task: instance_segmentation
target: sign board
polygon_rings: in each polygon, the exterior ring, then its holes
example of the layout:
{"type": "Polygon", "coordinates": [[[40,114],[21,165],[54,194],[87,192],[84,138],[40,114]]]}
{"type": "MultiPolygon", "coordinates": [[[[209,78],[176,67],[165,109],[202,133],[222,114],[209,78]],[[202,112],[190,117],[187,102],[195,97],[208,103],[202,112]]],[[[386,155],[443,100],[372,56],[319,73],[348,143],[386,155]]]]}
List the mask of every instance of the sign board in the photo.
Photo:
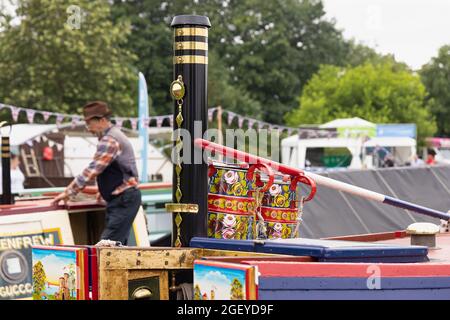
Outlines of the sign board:
{"type": "Polygon", "coordinates": [[[379,137],[407,137],[415,139],[416,137],[417,130],[416,129],[416,125],[414,124],[378,124],[376,130],[376,136],[379,137]]]}
{"type": "Polygon", "coordinates": [[[60,228],[48,229],[42,229],[40,222],[26,222],[21,227],[22,231],[18,231],[18,226],[13,224],[7,225],[0,225],[0,300],[16,299],[31,298],[33,290],[32,281],[32,245],[53,245],[61,243],[60,228]],[[14,231],[5,232],[7,228],[14,231]]]}

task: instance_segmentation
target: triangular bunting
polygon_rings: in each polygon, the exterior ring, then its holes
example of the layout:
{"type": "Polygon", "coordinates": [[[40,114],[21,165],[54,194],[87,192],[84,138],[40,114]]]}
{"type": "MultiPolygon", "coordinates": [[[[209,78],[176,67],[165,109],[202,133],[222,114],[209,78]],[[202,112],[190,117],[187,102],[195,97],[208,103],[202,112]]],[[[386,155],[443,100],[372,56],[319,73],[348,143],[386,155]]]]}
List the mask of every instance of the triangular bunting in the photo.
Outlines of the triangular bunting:
{"type": "Polygon", "coordinates": [[[133,130],[136,130],[137,128],[137,118],[130,118],[131,126],[133,130]]]}
{"type": "Polygon", "coordinates": [[[27,109],[26,112],[27,118],[29,123],[33,123],[34,121],[34,116],[36,112],[36,111],[31,109],[27,109]]]}
{"type": "Polygon", "coordinates": [[[12,117],[14,122],[17,122],[18,121],[18,117],[21,110],[21,108],[15,107],[11,107],[12,117]]]}

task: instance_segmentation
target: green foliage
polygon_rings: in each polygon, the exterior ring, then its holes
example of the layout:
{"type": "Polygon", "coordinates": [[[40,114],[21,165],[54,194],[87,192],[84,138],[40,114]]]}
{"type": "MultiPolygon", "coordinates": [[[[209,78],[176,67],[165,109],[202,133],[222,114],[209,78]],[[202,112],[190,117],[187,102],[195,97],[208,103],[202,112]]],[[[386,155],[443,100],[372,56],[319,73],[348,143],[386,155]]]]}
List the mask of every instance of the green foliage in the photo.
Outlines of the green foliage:
{"type": "Polygon", "coordinates": [[[197,283],[194,288],[194,300],[200,300],[202,299],[201,290],[200,292],[200,288],[197,283]]]}
{"type": "Polygon", "coordinates": [[[377,52],[373,49],[362,44],[357,43],[353,40],[348,41],[347,54],[345,60],[345,65],[353,67],[361,65],[365,63],[371,63],[375,65],[380,64],[387,63],[391,63],[393,70],[397,71],[406,70],[404,71],[410,70],[408,66],[404,63],[396,61],[393,55],[389,54],[383,55],[377,52]]]}
{"type": "Polygon", "coordinates": [[[137,73],[132,67],[135,57],[127,50],[119,46],[126,42],[130,29],[129,25],[122,23],[112,24],[110,17],[110,4],[105,0],[98,1],[80,0],[75,3],[67,0],[20,0],[16,11],[18,24],[12,23],[10,17],[4,18],[0,27],[4,30],[0,35],[0,102],[38,109],[71,113],[80,112],[81,107],[87,102],[98,99],[108,101],[116,114],[131,115],[136,108],[137,73]],[[73,28],[67,23],[73,12],[67,12],[68,7],[73,4],[78,5],[85,14],[82,18],[79,29],[73,28]]]}
{"type": "Polygon", "coordinates": [[[375,64],[367,63],[357,67],[342,68],[326,65],[322,66],[317,74],[313,76],[302,92],[300,99],[300,107],[289,114],[285,118],[288,124],[294,126],[301,124],[320,124],[337,118],[358,117],[377,123],[417,123],[418,136],[422,138],[433,134],[436,130],[435,122],[425,101],[426,91],[418,76],[406,70],[398,70],[395,65],[390,62],[375,64]]]}
{"type": "Polygon", "coordinates": [[[149,83],[149,91],[154,103],[154,113],[165,114],[172,112],[173,104],[168,92],[168,87],[172,79],[172,31],[168,27],[173,16],[181,14],[194,14],[205,15],[210,18],[212,27],[209,33],[209,107],[220,105],[227,109],[238,111],[274,123],[283,123],[283,114],[295,107],[298,93],[306,82],[321,64],[344,64],[347,53],[347,45],[333,23],[325,20],[322,1],[308,0],[275,0],[271,1],[249,0],[181,0],[177,1],[141,0],[127,1],[115,0],[112,10],[115,21],[129,21],[134,29],[126,46],[139,57],[137,64],[139,70],[143,72],[149,83]]]}
{"type": "Polygon", "coordinates": [[[421,78],[426,87],[429,94],[427,98],[431,106],[431,110],[436,117],[438,130],[437,134],[440,136],[450,136],[450,128],[448,124],[450,121],[450,45],[447,45],[440,48],[437,57],[432,58],[430,62],[422,67],[420,71],[421,78]]]}
{"type": "Polygon", "coordinates": [[[41,261],[39,261],[34,265],[33,266],[33,272],[32,276],[33,284],[33,297],[36,299],[40,299],[40,294],[45,287],[45,282],[47,281],[45,272],[41,261]]]}
{"type": "Polygon", "coordinates": [[[230,300],[244,300],[243,286],[241,282],[236,278],[234,278],[231,285],[230,294],[230,300]]]}

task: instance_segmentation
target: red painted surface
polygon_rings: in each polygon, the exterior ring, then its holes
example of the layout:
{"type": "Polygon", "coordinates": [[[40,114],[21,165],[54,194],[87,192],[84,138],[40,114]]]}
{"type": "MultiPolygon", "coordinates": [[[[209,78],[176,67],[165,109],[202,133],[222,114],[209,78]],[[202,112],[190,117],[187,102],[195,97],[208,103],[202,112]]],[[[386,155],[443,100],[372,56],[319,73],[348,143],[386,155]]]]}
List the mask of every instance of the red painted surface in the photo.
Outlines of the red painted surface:
{"type": "MultiPolygon", "coordinates": [[[[443,233],[437,235],[436,240],[436,248],[430,248],[429,251],[428,256],[432,262],[440,262],[449,264],[448,268],[450,269],[450,233],[443,233]]],[[[380,243],[392,244],[397,245],[410,245],[410,237],[405,237],[403,238],[399,238],[390,240],[380,241],[380,243]]]]}
{"type": "Polygon", "coordinates": [[[334,237],[324,238],[322,239],[327,240],[339,240],[352,241],[369,242],[373,242],[385,240],[389,240],[399,238],[403,238],[408,236],[406,232],[407,231],[401,230],[399,231],[391,232],[377,233],[358,235],[354,235],[334,237]]]}
{"type": "MultiPolygon", "coordinates": [[[[410,238],[406,231],[394,231],[396,232],[377,233],[373,234],[357,235],[338,237],[326,238],[324,239],[331,240],[343,240],[350,241],[373,242],[377,242],[385,244],[402,245],[410,245],[410,238]]],[[[428,256],[432,261],[430,262],[437,262],[450,263],[450,233],[443,233],[437,234],[436,243],[437,248],[430,248],[429,251],[428,256]]]]}
{"type": "MultiPolygon", "coordinates": [[[[438,234],[436,241],[437,248],[430,248],[428,255],[431,261],[420,263],[331,263],[306,262],[283,260],[278,258],[268,259],[260,258],[242,259],[241,263],[249,264],[258,266],[259,270],[264,277],[367,277],[373,274],[373,266],[377,266],[382,277],[450,277],[450,233],[438,234]]],[[[329,238],[336,240],[365,241],[373,241],[385,244],[404,245],[410,245],[410,237],[403,231],[353,236],[334,238],[329,238]]]]}
{"type": "Polygon", "coordinates": [[[206,256],[201,259],[212,261],[216,261],[232,263],[238,263],[249,264],[248,261],[262,261],[267,262],[271,261],[294,262],[316,262],[317,259],[307,256],[279,256],[267,257],[241,256],[237,257],[221,256],[206,256]]]}
{"type": "Polygon", "coordinates": [[[450,263],[381,263],[376,264],[372,263],[319,263],[315,262],[311,263],[297,262],[269,261],[262,261],[248,260],[243,262],[249,264],[258,266],[259,272],[265,277],[356,277],[367,277],[373,274],[373,266],[379,267],[380,275],[384,277],[450,277],[450,263]]]}
{"type": "Polygon", "coordinates": [[[90,200],[74,202],[68,202],[67,205],[59,204],[61,205],[53,205],[52,203],[53,199],[44,199],[40,200],[32,200],[20,201],[13,205],[0,205],[0,216],[12,215],[21,214],[36,213],[59,210],[74,210],[85,209],[100,208],[104,207],[104,203],[100,203],[95,200],[90,200]]]}
{"type": "MultiPolygon", "coordinates": [[[[138,185],[138,188],[141,190],[165,189],[169,189],[173,187],[171,183],[143,183],[138,185]]],[[[99,192],[98,191],[98,187],[96,186],[88,186],[83,189],[82,193],[87,194],[94,195],[99,192]]],[[[45,196],[51,196],[53,197],[59,194],[59,192],[47,192],[42,194],[45,196]]]]}

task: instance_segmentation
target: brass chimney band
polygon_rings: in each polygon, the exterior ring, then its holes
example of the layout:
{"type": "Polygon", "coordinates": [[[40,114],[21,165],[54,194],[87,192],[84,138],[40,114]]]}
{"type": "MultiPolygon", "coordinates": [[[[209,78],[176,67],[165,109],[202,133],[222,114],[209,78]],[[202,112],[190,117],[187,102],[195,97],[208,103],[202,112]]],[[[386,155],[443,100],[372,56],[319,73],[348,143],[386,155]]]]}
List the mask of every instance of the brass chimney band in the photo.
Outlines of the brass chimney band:
{"type": "Polygon", "coordinates": [[[208,30],[205,26],[205,28],[193,27],[184,27],[180,28],[176,28],[175,31],[175,36],[199,36],[208,37],[208,30]]]}
{"type": "Polygon", "coordinates": [[[208,45],[207,40],[208,32],[208,28],[190,27],[183,27],[174,29],[175,40],[181,40],[174,42],[174,51],[187,50],[191,51],[184,54],[178,52],[176,53],[180,55],[175,55],[173,59],[173,64],[208,64],[208,59],[207,55],[208,45]],[[196,55],[192,50],[201,50],[204,55],[198,55],[198,51],[196,55]],[[205,41],[200,41],[202,40],[194,37],[205,37],[205,41]]]}
{"type": "Polygon", "coordinates": [[[181,56],[175,56],[173,59],[173,63],[176,64],[208,64],[208,57],[195,55],[185,55],[181,56]]]}
{"type": "Polygon", "coordinates": [[[208,43],[204,42],[194,41],[182,41],[178,42],[175,42],[174,46],[174,50],[208,50],[208,43]]]}

